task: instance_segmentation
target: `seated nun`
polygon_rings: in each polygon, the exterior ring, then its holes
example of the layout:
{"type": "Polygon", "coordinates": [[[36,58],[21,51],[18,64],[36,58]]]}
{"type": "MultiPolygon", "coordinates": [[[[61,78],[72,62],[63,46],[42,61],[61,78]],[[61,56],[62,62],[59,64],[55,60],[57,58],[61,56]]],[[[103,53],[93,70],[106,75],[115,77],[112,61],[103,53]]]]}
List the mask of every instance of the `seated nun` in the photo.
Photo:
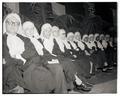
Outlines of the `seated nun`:
{"type": "Polygon", "coordinates": [[[113,68],[113,63],[114,65],[113,58],[113,48],[112,44],[110,40],[110,35],[108,34],[106,34],[105,37],[106,46],[105,51],[108,64],[108,69],[112,70],[113,68]]]}
{"type": "Polygon", "coordinates": [[[72,80],[74,80],[80,85],[81,85],[83,86],[79,87],[82,88],[84,90],[90,91],[89,90],[91,89],[89,88],[88,88],[85,86],[82,85],[82,83],[83,84],[80,79],[79,80],[77,76],[75,77],[74,75],[76,74],[74,73],[75,74],[72,73],[73,69],[72,71],[68,65],[72,61],[68,61],[68,63],[65,59],[63,60],[64,59],[58,56],[58,55],[53,52],[55,47],[54,36],[53,38],[52,31],[53,31],[51,26],[51,28],[47,27],[46,29],[46,25],[44,29],[44,26],[41,31],[41,39],[43,40],[39,40],[43,42],[43,44],[44,48],[49,52],[45,52],[49,55],[50,58],[51,56],[51,59],[55,59],[54,58],[58,60],[61,65],[62,66],[65,73],[66,76],[67,74],[67,79],[74,81],[72,80]],[[49,32],[49,36],[47,35],[49,32]],[[77,82],[75,79],[77,78],[77,82]],[[46,31],[47,28],[48,31],[46,31]]]}
{"type": "Polygon", "coordinates": [[[91,68],[92,72],[91,70],[92,73],[90,74],[95,75],[96,67],[96,66],[98,63],[98,59],[99,59],[96,53],[96,47],[94,43],[94,36],[93,35],[89,36],[86,34],[84,34],[82,38],[82,42],[84,43],[85,47],[85,53],[88,57],[89,56],[91,63],[90,61],[91,66],[92,70],[91,68]],[[91,37],[93,38],[88,38],[91,37]]]}
{"type": "Polygon", "coordinates": [[[75,35],[71,32],[67,34],[67,38],[69,45],[70,43],[71,50],[73,57],[75,55],[77,60],[78,60],[82,61],[80,63],[82,67],[83,69],[84,67],[85,72],[90,73],[88,74],[92,74],[90,72],[90,62],[89,57],[88,57],[84,55],[79,54],[81,53],[79,47],[77,47],[76,43],[74,41],[75,35]]]}
{"type": "Polygon", "coordinates": [[[23,41],[20,37],[22,37],[18,34],[21,32],[22,32],[21,25],[21,20],[18,14],[14,13],[11,13],[7,15],[3,23],[3,59],[4,63],[3,68],[3,93],[24,93],[24,92],[26,88],[22,74],[22,68],[26,61],[22,56],[22,55],[25,50],[24,42],[23,41]]]}
{"type": "Polygon", "coordinates": [[[117,64],[117,37],[115,37],[113,38],[113,42],[114,54],[114,65],[116,68],[117,64]]]}
{"type": "MultiPolygon", "coordinates": [[[[84,70],[81,68],[78,62],[75,62],[77,61],[70,58],[68,57],[70,56],[66,56],[66,50],[65,46],[63,42],[64,42],[64,38],[66,38],[64,33],[66,32],[62,29],[57,28],[59,27],[53,26],[52,29],[52,34],[54,38],[53,42],[54,41],[53,51],[52,52],[56,55],[57,55],[64,69],[65,73],[70,73],[68,74],[72,73],[71,76],[73,76],[74,79],[74,75],[75,75],[77,71],[77,74],[81,80],[83,77],[82,78],[80,74],[82,74],[84,70]]],[[[69,75],[68,77],[70,78],[69,75]]]]}
{"type": "Polygon", "coordinates": [[[85,64],[84,64],[86,68],[87,71],[89,69],[90,74],[92,74],[92,68],[91,64],[92,60],[91,62],[90,59],[88,55],[86,55],[85,50],[85,46],[83,42],[82,41],[80,32],[75,32],[74,37],[74,42],[79,50],[79,58],[83,59],[85,61],[90,62],[85,64]]]}
{"type": "MultiPolygon", "coordinates": [[[[35,50],[38,54],[39,57],[38,60],[42,62],[40,63],[43,63],[42,70],[38,65],[36,69],[39,69],[39,71],[35,71],[35,68],[34,70],[30,68],[27,72],[26,72],[24,77],[25,77],[26,84],[31,88],[31,91],[32,89],[34,93],[50,93],[52,90],[52,93],[67,93],[65,77],[64,76],[63,70],[59,63],[59,61],[55,59],[51,60],[49,59],[51,58],[47,59],[45,58],[47,58],[43,50],[44,50],[44,49],[43,45],[38,41],[40,40],[38,40],[40,36],[39,35],[36,28],[32,22],[28,21],[24,22],[23,25],[24,35],[29,38],[31,42],[34,46],[35,50]],[[42,58],[41,60],[40,58],[41,56],[42,58]],[[44,68],[46,69],[43,69],[44,68]],[[34,72],[31,72],[32,71],[34,72]],[[31,78],[33,79],[30,79],[31,78]]],[[[35,62],[37,62],[37,59],[36,60],[35,62]]]]}
{"type": "Polygon", "coordinates": [[[97,32],[94,37],[95,40],[94,41],[96,45],[98,57],[99,57],[99,62],[97,70],[98,69],[102,69],[103,72],[107,72],[107,68],[106,68],[108,64],[107,63],[106,57],[105,54],[104,49],[101,43],[100,44],[99,34],[97,32]]]}

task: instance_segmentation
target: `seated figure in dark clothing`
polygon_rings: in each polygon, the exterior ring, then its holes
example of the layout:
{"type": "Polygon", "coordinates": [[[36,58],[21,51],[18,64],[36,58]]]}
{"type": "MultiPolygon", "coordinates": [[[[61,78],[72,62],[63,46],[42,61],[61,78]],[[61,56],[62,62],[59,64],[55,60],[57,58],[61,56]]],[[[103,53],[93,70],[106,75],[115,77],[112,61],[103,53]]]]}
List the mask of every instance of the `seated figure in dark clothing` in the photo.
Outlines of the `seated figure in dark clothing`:
{"type": "MultiPolygon", "coordinates": [[[[84,78],[80,76],[83,76],[80,74],[88,75],[89,73],[88,71],[88,74],[86,74],[87,72],[86,73],[82,66],[80,66],[80,62],[82,65],[81,61],[80,61],[75,58],[74,57],[66,47],[64,43],[62,43],[67,41],[64,41],[64,38],[66,38],[65,34],[65,30],[64,29],[60,29],[56,26],[53,26],[52,31],[53,40],[54,44],[52,52],[53,54],[57,55],[57,56],[59,59],[64,69],[64,70],[68,77],[67,79],[69,78],[70,79],[70,78],[73,80],[71,81],[75,80],[71,78],[74,78],[76,77],[73,75],[77,74],[75,75],[79,76],[80,79],[84,78]],[[68,72],[69,74],[69,75],[67,74],[68,72]]],[[[70,46],[69,43],[68,44],[67,42],[68,46],[70,46]]],[[[68,80],[68,82],[69,81],[71,80],[68,80]]]]}
{"type": "Polygon", "coordinates": [[[24,90],[25,86],[24,81],[22,76],[22,72],[21,68],[26,61],[21,55],[25,49],[24,44],[24,42],[18,37],[21,36],[17,33],[21,32],[21,20],[19,16],[15,13],[11,13],[7,15],[3,23],[3,60],[5,61],[3,67],[3,93],[24,93],[24,90]]]}
{"type": "MultiPolygon", "coordinates": [[[[30,90],[34,90],[34,93],[40,93],[43,89],[43,93],[47,93],[49,87],[50,85],[53,89],[54,87],[53,93],[67,93],[66,84],[66,83],[62,67],[61,66],[57,60],[56,58],[56,61],[52,61],[51,62],[51,58],[50,55],[47,55],[47,51],[46,51],[41,43],[42,42],[39,42],[38,38],[40,37],[35,26],[32,22],[28,21],[24,22],[23,25],[24,35],[29,38],[33,45],[34,45],[35,49],[39,56],[40,58],[42,55],[42,60],[40,60],[42,63],[44,68],[46,68],[49,72],[47,72],[47,71],[43,73],[41,69],[41,72],[37,71],[36,72],[35,74],[34,72],[35,71],[30,68],[27,73],[26,71],[25,78],[26,84],[32,89],[30,90]],[[29,79],[30,78],[34,78],[32,77],[36,76],[36,78],[35,79],[29,79]],[[52,76],[48,75],[50,73],[52,74],[52,76]],[[36,79],[37,78],[41,78],[41,80],[37,79],[36,79]],[[31,71],[33,71],[33,72],[32,74],[31,71]]],[[[37,66],[38,68],[40,67],[38,66],[37,66]]],[[[47,36],[46,33],[45,35],[47,36]]],[[[55,60],[55,58],[53,59],[55,60]]],[[[49,91],[50,93],[50,90],[49,91]]]]}

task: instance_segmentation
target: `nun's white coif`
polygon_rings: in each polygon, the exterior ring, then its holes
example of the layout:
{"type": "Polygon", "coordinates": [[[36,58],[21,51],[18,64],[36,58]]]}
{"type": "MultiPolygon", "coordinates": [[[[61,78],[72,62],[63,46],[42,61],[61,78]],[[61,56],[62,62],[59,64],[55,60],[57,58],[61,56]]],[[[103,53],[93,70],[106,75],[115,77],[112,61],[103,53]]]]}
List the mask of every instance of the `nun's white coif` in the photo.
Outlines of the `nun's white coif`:
{"type": "Polygon", "coordinates": [[[37,40],[39,37],[39,35],[36,28],[32,22],[28,21],[27,21],[23,23],[23,27],[24,33],[23,34],[30,39],[34,46],[36,50],[39,55],[43,55],[43,49],[42,51],[43,47],[42,44],[37,40]],[[29,37],[27,36],[29,35],[25,34],[25,30],[26,31],[28,27],[34,28],[33,29],[33,34],[32,35],[34,36],[29,37]]]}
{"type": "Polygon", "coordinates": [[[46,23],[42,25],[41,30],[40,38],[43,40],[43,44],[46,50],[50,52],[52,54],[53,47],[54,45],[53,38],[51,30],[52,30],[52,26],[48,23],[46,23]],[[50,33],[50,37],[48,38],[47,39],[44,33],[44,31],[45,33],[47,29],[50,33]]]}
{"type": "Polygon", "coordinates": [[[93,41],[90,41],[90,45],[91,47],[95,47],[96,50],[96,46],[94,42],[94,36],[95,35],[91,34],[89,36],[89,40],[92,36],[93,37],[93,41]]]}
{"type": "Polygon", "coordinates": [[[56,37],[57,36],[53,36],[53,37],[56,41],[59,47],[62,52],[65,52],[64,45],[62,42],[62,40],[60,38],[61,32],[60,32],[58,27],[57,26],[53,26],[52,29],[52,33],[55,34],[53,33],[54,31],[58,32],[58,36],[56,37]]]}
{"type": "Polygon", "coordinates": [[[45,38],[44,34],[44,30],[45,31],[50,29],[51,31],[52,27],[49,23],[46,23],[42,25],[41,29],[40,38],[43,39],[45,38]]]}
{"type": "Polygon", "coordinates": [[[64,50],[63,47],[64,49],[64,45],[67,49],[71,49],[70,44],[68,42],[66,36],[64,39],[60,38],[63,34],[67,34],[66,33],[64,29],[60,29],[59,32],[59,37],[62,43],[61,46],[62,44],[61,50],[64,50]]]}
{"type": "Polygon", "coordinates": [[[83,44],[81,40],[81,36],[79,32],[75,32],[74,37],[74,41],[78,43],[78,47],[82,50],[86,49],[85,48],[85,45],[83,44]],[[80,40],[77,40],[75,37],[75,36],[79,36],[80,40]]]}
{"type": "Polygon", "coordinates": [[[5,33],[9,36],[7,36],[7,44],[9,51],[11,57],[13,58],[20,59],[24,62],[25,62],[25,59],[21,57],[21,55],[24,51],[25,50],[24,46],[24,42],[16,35],[19,34],[21,34],[22,31],[21,26],[21,20],[19,16],[20,15],[18,15],[15,13],[11,13],[7,15],[3,23],[3,31],[4,35],[5,33]],[[6,22],[8,19],[12,20],[13,18],[13,17],[18,21],[15,21],[20,23],[20,24],[17,32],[15,33],[18,33],[14,35],[8,32],[7,33],[6,26],[6,22]]]}
{"type": "Polygon", "coordinates": [[[92,47],[90,43],[85,41],[84,39],[89,37],[88,36],[86,33],[85,35],[83,35],[82,41],[86,44],[89,49],[92,49],[92,47]]]}
{"type": "Polygon", "coordinates": [[[67,34],[67,39],[75,50],[77,50],[77,48],[76,44],[72,41],[70,40],[69,39],[70,36],[73,36],[73,40],[74,40],[74,34],[71,32],[67,34]]]}
{"type": "Polygon", "coordinates": [[[17,23],[18,21],[20,25],[19,24],[19,28],[17,32],[18,34],[22,34],[21,21],[20,16],[18,14],[14,13],[9,13],[11,14],[8,14],[4,20],[3,25],[3,34],[7,33],[6,26],[6,22],[8,19],[13,20],[13,18],[16,18],[17,19],[17,23]]]}
{"type": "Polygon", "coordinates": [[[101,48],[99,49],[104,50],[103,47],[103,46],[100,42],[95,39],[99,36],[100,36],[97,32],[94,37],[95,42],[96,41],[98,48],[101,48]]]}

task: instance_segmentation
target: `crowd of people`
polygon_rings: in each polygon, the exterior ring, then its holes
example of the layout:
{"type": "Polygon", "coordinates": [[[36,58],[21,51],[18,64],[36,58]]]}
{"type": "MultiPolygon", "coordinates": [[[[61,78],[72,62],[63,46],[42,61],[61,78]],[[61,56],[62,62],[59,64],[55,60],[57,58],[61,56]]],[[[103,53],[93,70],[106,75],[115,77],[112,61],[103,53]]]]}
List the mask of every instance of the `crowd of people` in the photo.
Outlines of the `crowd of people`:
{"type": "Polygon", "coordinates": [[[30,21],[25,21],[22,25],[21,20],[21,19],[19,15],[15,13],[9,13],[4,20],[3,25],[3,93],[45,93],[45,94],[49,93],[53,93],[62,94],[69,93],[69,91],[73,90],[89,92],[92,88],[93,86],[94,85],[87,81],[93,76],[95,76],[97,71],[99,70],[102,72],[108,72],[108,70],[112,70],[114,65],[116,65],[116,60],[117,46],[114,46],[113,40],[114,41],[113,37],[108,34],[101,34],[97,33],[93,34],[84,34],[82,37],[79,31],[75,32],[66,32],[65,29],[61,29],[57,26],[52,25],[48,23],[43,24],[41,28],[41,32],[38,32],[37,28],[36,28],[34,23],[30,21]]]}

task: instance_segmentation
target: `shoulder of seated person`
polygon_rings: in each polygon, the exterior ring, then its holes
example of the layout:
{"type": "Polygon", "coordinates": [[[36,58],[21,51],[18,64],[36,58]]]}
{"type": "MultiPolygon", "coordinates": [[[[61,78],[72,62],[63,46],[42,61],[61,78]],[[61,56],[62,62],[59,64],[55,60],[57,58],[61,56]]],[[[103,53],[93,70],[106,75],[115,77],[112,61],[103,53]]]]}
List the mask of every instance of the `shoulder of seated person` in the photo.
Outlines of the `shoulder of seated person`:
{"type": "Polygon", "coordinates": [[[3,34],[3,39],[6,39],[8,35],[7,34],[3,34]]]}
{"type": "Polygon", "coordinates": [[[30,41],[30,39],[19,34],[16,35],[22,39],[22,40],[26,41],[30,41]]]}

